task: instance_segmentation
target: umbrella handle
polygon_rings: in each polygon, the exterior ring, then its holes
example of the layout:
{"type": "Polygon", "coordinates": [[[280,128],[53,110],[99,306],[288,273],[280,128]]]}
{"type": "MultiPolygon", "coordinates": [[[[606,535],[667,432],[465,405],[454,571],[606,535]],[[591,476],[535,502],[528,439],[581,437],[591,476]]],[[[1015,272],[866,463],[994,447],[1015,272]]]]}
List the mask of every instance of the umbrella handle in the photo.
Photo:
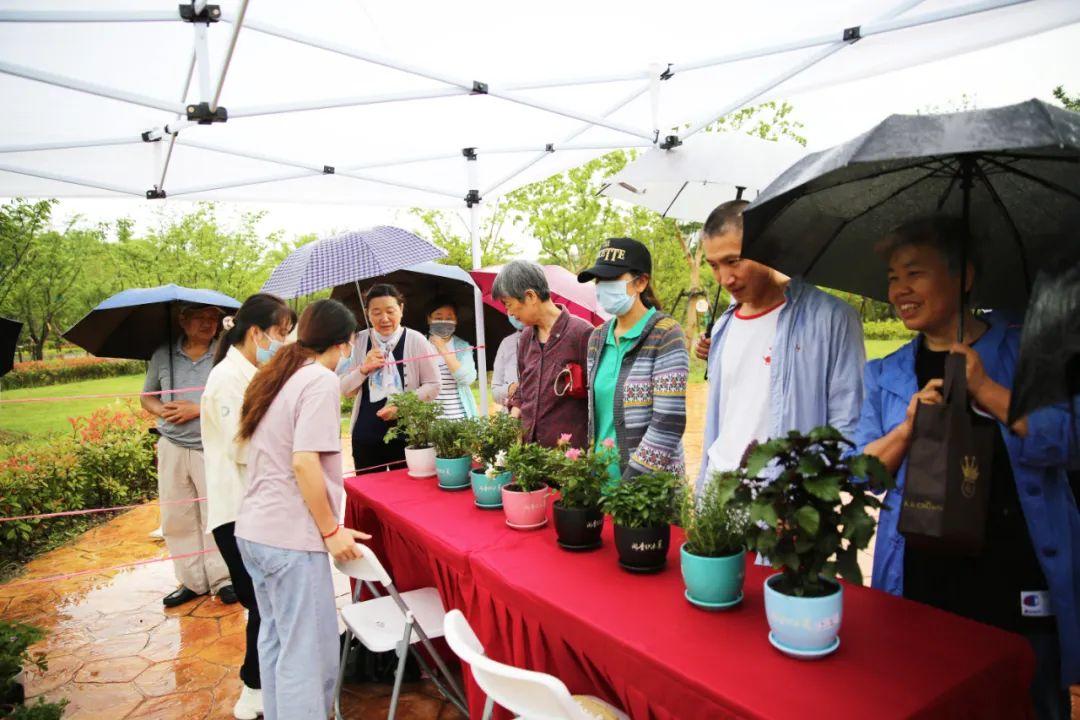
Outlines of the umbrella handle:
{"type": "MultiPolygon", "coordinates": [[[[715,323],[715,311],[718,306],[720,296],[722,288],[718,282],[717,289],[712,306],[710,309],[711,313],[710,322],[710,330],[712,324],[715,323]]],[[[704,374],[704,379],[708,381],[708,363],[707,363],[704,374]]]]}
{"type": "Polygon", "coordinates": [[[370,331],[370,327],[368,321],[366,313],[366,308],[358,280],[354,280],[354,284],[358,295],[359,302],[361,306],[362,314],[362,318],[364,323],[364,327],[370,331]]]}

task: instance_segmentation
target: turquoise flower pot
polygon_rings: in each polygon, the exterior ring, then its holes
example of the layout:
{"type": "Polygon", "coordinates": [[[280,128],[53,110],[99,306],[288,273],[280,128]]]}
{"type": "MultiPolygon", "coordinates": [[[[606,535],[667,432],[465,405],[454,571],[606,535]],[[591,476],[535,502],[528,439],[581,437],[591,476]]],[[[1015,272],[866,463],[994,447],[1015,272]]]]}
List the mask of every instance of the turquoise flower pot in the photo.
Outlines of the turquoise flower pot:
{"type": "Polygon", "coordinates": [[[681,568],[689,599],[701,605],[727,605],[735,603],[742,593],[745,571],[745,551],[730,556],[712,557],[701,556],[688,552],[686,542],[681,546],[681,568]]]}
{"type": "Polygon", "coordinates": [[[458,458],[444,458],[436,457],[435,464],[439,485],[445,488],[455,488],[467,486],[470,482],[469,475],[471,468],[471,457],[465,456],[458,458]]]}
{"type": "Polygon", "coordinates": [[[482,469],[470,471],[472,488],[475,496],[476,504],[488,508],[502,508],[502,487],[510,483],[512,479],[512,473],[506,470],[493,478],[488,478],[482,469]]]}
{"type": "Polygon", "coordinates": [[[835,587],[835,592],[827,596],[806,598],[787,595],[775,590],[773,586],[783,575],[777,574],[768,578],[764,584],[765,610],[774,641],[786,649],[808,654],[828,652],[837,645],[842,616],[843,589],[838,582],[826,581],[835,587]]]}

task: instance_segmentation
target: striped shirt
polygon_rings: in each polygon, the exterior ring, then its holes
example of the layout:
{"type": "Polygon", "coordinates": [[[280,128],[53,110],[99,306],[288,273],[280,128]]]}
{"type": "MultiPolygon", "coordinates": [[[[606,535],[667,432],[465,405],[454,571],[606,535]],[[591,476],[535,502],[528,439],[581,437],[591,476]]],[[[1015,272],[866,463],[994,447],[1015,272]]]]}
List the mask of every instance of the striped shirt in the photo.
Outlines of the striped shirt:
{"type": "Polygon", "coordinates": [[[440,391],[437,399],[442,407],[441,417],[453,420],[462,419],[466,417],[465,409],[460,399],[457,382],[448,368],[444,358],[440,357],[438,361],[440,376],[440,391]]]}

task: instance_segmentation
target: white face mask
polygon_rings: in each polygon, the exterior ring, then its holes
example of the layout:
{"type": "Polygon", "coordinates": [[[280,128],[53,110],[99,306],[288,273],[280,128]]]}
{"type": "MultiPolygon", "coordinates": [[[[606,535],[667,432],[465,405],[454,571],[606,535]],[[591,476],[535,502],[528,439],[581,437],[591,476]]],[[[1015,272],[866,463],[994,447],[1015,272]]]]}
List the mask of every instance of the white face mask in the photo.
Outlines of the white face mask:
{"type": "Polygon", "coordinates": [[[628,294],[628,280],[611,280],[597,282],[596,291],[597,299],[602,308],[612,316],[622,316],[633,307],[637,294],[628,294]]]}

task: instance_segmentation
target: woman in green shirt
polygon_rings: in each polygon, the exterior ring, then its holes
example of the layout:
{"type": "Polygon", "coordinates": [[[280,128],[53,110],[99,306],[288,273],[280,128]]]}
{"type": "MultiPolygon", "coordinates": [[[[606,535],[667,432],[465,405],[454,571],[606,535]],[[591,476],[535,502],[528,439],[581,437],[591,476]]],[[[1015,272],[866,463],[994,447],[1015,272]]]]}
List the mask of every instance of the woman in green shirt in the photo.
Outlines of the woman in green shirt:
{"type": "Polygon", "coordinates": [[[662,312],[651,286],[651,256],[644,244],[629,238],[612,238],[604,243],[593,266],[578,275],[579,282],[596,281],[598,302],[613,318],[594,330],[590,338],[587,359],[589,379],[589,437],[598,444],[611,439],[619,450],[620,462],[611,469],[613,479],[628,479],[651,470],[684,474],[684,457],[681,439],[685,426],[685,395],[689,366],[689,358],[682,329],[672,317],[662,312]]]}

